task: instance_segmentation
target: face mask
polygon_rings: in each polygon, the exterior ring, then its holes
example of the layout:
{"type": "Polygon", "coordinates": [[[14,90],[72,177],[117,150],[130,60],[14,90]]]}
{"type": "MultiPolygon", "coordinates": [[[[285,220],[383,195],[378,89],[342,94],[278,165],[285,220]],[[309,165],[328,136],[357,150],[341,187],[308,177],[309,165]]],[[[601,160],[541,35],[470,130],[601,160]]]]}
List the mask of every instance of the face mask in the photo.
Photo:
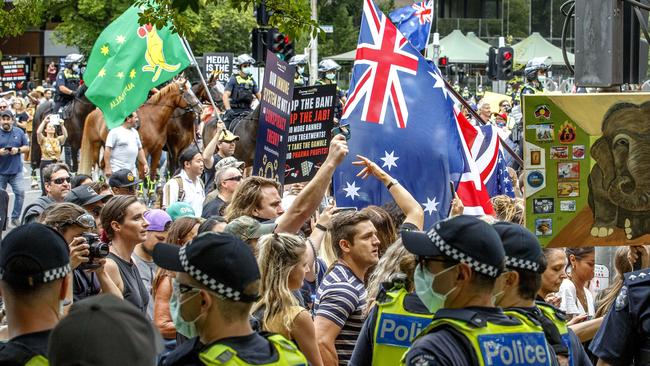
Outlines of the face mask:
{"type": "Polygon", "coordinates": [[[334,73],[327,73],[325,76],[326,78],[330,80],[334,80],[336,76],[336,74],[334,73]]]}
{"type": "Polygon", "coordinates": [[[538,77],[538,81],[542,84],[544,84],[546,80],[546,76],[544,75],[539,75],[538,77]]]}
{"type": "Polygon", "coordinates": [[[249,66],[247,67],[242,68],[242,72],[245,74],[250,75],[251,73],[251,67],[249,66]]]}
{"type": "Polygon", "coordinates": [[[303,74],[304,72],[304,67],[299,67],[298,66],[297,71],[299,74],[303,74]]]}
{"type": "Polygon", "coordinates": [[[169,304],[170,308],[170,313],[177,332],[188,338],[194,338],[198,336],[198,331],[196,325],[196,321],[198,320],[199,316],[192,321],[188,321],[184,320],[181,314],[181,305],[199,294],[198,292],[194,295],[188,298],[183,302],[179,302],[179,294],[178,285],[174,281],[173,285],[174,289],[173,289],[169,304]]]}
{"type": "Polygon", "coordinates": [[[72,66],[72,69],[74,72],[78,72],[79,70],[79,66],[75,64],[72,66]]]}
{"type": "Polygon", "coordinates": [[[492,296],[492,303],[496,306],[500,301],[502,299],[505,292],[506,291],[501,291],[492,296]]]}
{"type": "Polygon", "coordinates": [[[445,294],[439,294],[433,290],[433,285],[435,278],[456,267],[457,265],[448,268],[434,275],[420,265],[419,263],[415,270],[414,277],[416,290],[416,294],[431,313],[435,313],[439,309],[444,307],[447,296],[457,288],[455,286],[445,294]]]}

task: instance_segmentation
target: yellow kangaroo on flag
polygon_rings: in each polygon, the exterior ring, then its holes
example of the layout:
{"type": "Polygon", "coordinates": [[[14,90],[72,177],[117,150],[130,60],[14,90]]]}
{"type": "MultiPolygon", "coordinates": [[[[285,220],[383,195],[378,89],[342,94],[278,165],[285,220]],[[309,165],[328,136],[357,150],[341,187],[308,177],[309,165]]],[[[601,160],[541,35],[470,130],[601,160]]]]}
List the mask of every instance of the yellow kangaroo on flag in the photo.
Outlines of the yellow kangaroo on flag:
{"type": "Polygon", "coordinates": [[[163,51],[163,41],[157,33],[156,28],[150,24],[139,27],[138,30],[138,36],[142,38],[146,37],[147,47],[145,54],[145,58],[148,64],[142,67],[142,72],[155,72],[151,82],[156,82],[163,70],[170,72],[174,72],[179,69],[180,63],[173,65],[167,65],[163,51]]]}

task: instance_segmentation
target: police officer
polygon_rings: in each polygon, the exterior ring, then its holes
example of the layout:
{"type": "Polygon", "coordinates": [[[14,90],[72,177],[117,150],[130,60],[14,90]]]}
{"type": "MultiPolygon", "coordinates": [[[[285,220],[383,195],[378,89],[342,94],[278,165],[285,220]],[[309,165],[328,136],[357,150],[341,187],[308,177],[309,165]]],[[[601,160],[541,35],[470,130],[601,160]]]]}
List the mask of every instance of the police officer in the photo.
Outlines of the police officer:
{"type": "Polygon", "coordinates": [[[74,99],[74,95],[80,85],[81,79],[81,70],[80,66],[84,59],[84,56],[79,54],[68,54],[64,60],[64,67],[59,72],[56,78],[56,85],[53,109],[54,113],[60,113],[64,107],[74,99]]]}
{"type": "Polygon", "coordinates": [[[497,278],[504,269],[505,253],[499,236],[489,224],[474,217],[462,215],[439,222],[427,232],[410,231],[402,233],[402,239],[406,248],[418,257],[419,262],[414,274],[416,292],[424,304],[431,310],[439,308],[429,326],[422,331],[406,354],[404,360],[405,364],[422,366],[431,365],[551,365],[555,358],[550,351],[542,331],[518,317],[506,315],[501,309],[493,307],[492,292],[497,278]]]}
{"type": "Polygon", "coordinates": [[[648,301],[650,297],[650,268],[639,270],[624,274],[624,283],[616,299],[591,343],[589,349],[595,356],[599,358],[598,365],[650,365],[650,327],[649,323],[650,307],[648,301]]]}
{"type": "Polygon", "coordinates": [[[261,96],[258,86],[252,76],[252,66],[256,60],[246,54],[241,54],[235,60],[235,64],[238,68],[238,73],[232,75],[225,88],[223,95],[223,101],[225,112],[223,119],[227,129],[235,117],[252,112],[251,104],[254,96],[261,101],[261,96]]]}
{"type": "Polygon", "coordinates": [[[173,290],[170,302],[170,313],[177,331],[190,339],[162,358],[158,365],[307,365],[306,359],[294,344],[280,335],[261,335],[253,331],[249,322],[249,316],[253,303],[259,299],[260,275],[256,260],[249,246],[231,234],[207,232],[200,235],[184,247],[162,243],[156,245],[153,252],[154,262],[160,267],[177,273],[172,283],[173,290]]]}
{"type": "Polygon", "coordinates": [[[492,225],[501,238],[505,251],[506,270],[497,280],[494,291],[495,305],[505,309],[506,314],[517,315],[523,315],[542,327],[548,343],[557,357],[559,365],[592,365],[576,334],[567,327],[566,320],[563,312],[544,302],[535,303],[535,297],[541,286],[541,277],[546,268],[547,263],[539,242],[534,234],[521,225],[505,222],[499,222],[492,225]]]}
{"type": "Polygon", "coordinates": [[[9,341],[0,345],[0,366],[45,366],[49,363],[46,358],[50,333],[63,315],[63,308],[71,281],[71,271],[68,245],[62,236],[50,227],[37,223],[32,223],[16,227],[7,234],[0,246],[0,287],[7,317],[9,341]]]}
{"type": "MultiPolygon", "coordinates": [[[[337,84],[336,77],[336,73],[342,67],[337,63],[330,59],[323,59],[318,65],[318,71],[321,76],[315,83],[317,85],[322,85],[337,84]]],[[[335,121],[340,120],[343,108],[346,101],[346,96],[345,92],[337,86],[337,102],[334,109],[334,113],[335,121]]]]}
{"type": "Polygon", "coordinates": [[[295,66],[296,70],[294,78],[294,86],[300,87],[308,85],[309,80],[305,73],[305,67],[308,63],[306,55],[294,55],[289,61],[289,65],[295,66]]]}
{"type": "Polygon", "coordinates": [[[552,61],[551,57],[537,57],[530,60],[526,65],[524,71],[524,75],[526,79],[526,82],[522,88],[520,94],[522,95],[544,93],[544,84],[546,80],[546,72],[550,69],[552,61]]]}

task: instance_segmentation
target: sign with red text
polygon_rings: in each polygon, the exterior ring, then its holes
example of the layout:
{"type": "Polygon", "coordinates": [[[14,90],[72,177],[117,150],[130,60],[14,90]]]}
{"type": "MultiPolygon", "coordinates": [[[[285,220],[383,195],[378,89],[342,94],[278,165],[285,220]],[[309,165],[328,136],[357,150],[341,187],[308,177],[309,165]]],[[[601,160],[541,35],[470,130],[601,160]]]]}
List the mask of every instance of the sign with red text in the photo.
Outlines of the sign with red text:
{"type": "Polygon", "coordinates": [[[334,114],[334,104],[336,92],[336,85],[331,84],[296,88],[294,90],[288,138],[288,148],[284,184],[304,182],[311,180],[327,157],[334,114]]]}
{"type": "Polygon", "coordinates": [[[263,81],[262,98],[260,102],[260,115],[253,171],[254,175],[277,180],[280,184],[284,184],[285,161],[287,152],[287,136],[289,128],[289,119],[291,111],[294,81],[295,68],[280,60],[273,52],[267,51],[267,58],[263,81]]]}
{"type": "Polygon", "coordinates": [[[4,90],[22,90],[27,89],[27,82],[29,78],[29,64],[27,58],[15,58],[11,59],[5,59],[0,62],[0,81],[1,85],[4,90]]]}

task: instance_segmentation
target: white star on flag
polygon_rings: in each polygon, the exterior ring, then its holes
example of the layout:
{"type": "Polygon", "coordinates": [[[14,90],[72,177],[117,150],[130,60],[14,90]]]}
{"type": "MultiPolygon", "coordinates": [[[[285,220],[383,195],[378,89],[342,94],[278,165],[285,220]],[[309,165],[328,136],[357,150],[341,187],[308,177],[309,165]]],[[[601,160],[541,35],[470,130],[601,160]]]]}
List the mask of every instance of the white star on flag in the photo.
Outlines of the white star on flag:
{"type": "Polygon", "coordinates": [[[436,81],[436,82],[433,87],[433,88],[437,88],[441,89],[446,99],[448,99],[449,95],[446,85],[442,76],[437,73],[433,72],[429,72],[429,73],[436,81]]]}
{"type": "Polygon", "coordinates": [[[432,215],[433,212],[438,212],[437,207],[439,204],[439,202],[436,202],[436,198],[435,196],[432,200],[427,197],[427,202],[422,204],[424,207],[424,211],[425,211],[430,215],[432,215]]]}
{"type": "Polygon", "coordinates": [[[397,167],[396,161],[400,158],[395,156],[394,157],[394,152],[393,150],[390,154],[386,151],[385,150],[385,156],[380,160],[384,161],[384,163],[381,167],[386,167],[390,171],[392,166],[397,167]]]}
{"type": "Polygon", "coordinates": [[[356,186],[356,182],[352,181],[354,182],[351,184],[347,182],[346,183],[347,187],[342,190],[346,192],[346,197],[350,197],[353,201],[355,196],[361,196],[357,193],[360,189],[361,188],[356,186]]]}
{"type": "Polygon", "coordinates": [[[503,180],[504,183],[509,183],[510,181],[511,180],[507,177],[504,177],[503,180]]]}

